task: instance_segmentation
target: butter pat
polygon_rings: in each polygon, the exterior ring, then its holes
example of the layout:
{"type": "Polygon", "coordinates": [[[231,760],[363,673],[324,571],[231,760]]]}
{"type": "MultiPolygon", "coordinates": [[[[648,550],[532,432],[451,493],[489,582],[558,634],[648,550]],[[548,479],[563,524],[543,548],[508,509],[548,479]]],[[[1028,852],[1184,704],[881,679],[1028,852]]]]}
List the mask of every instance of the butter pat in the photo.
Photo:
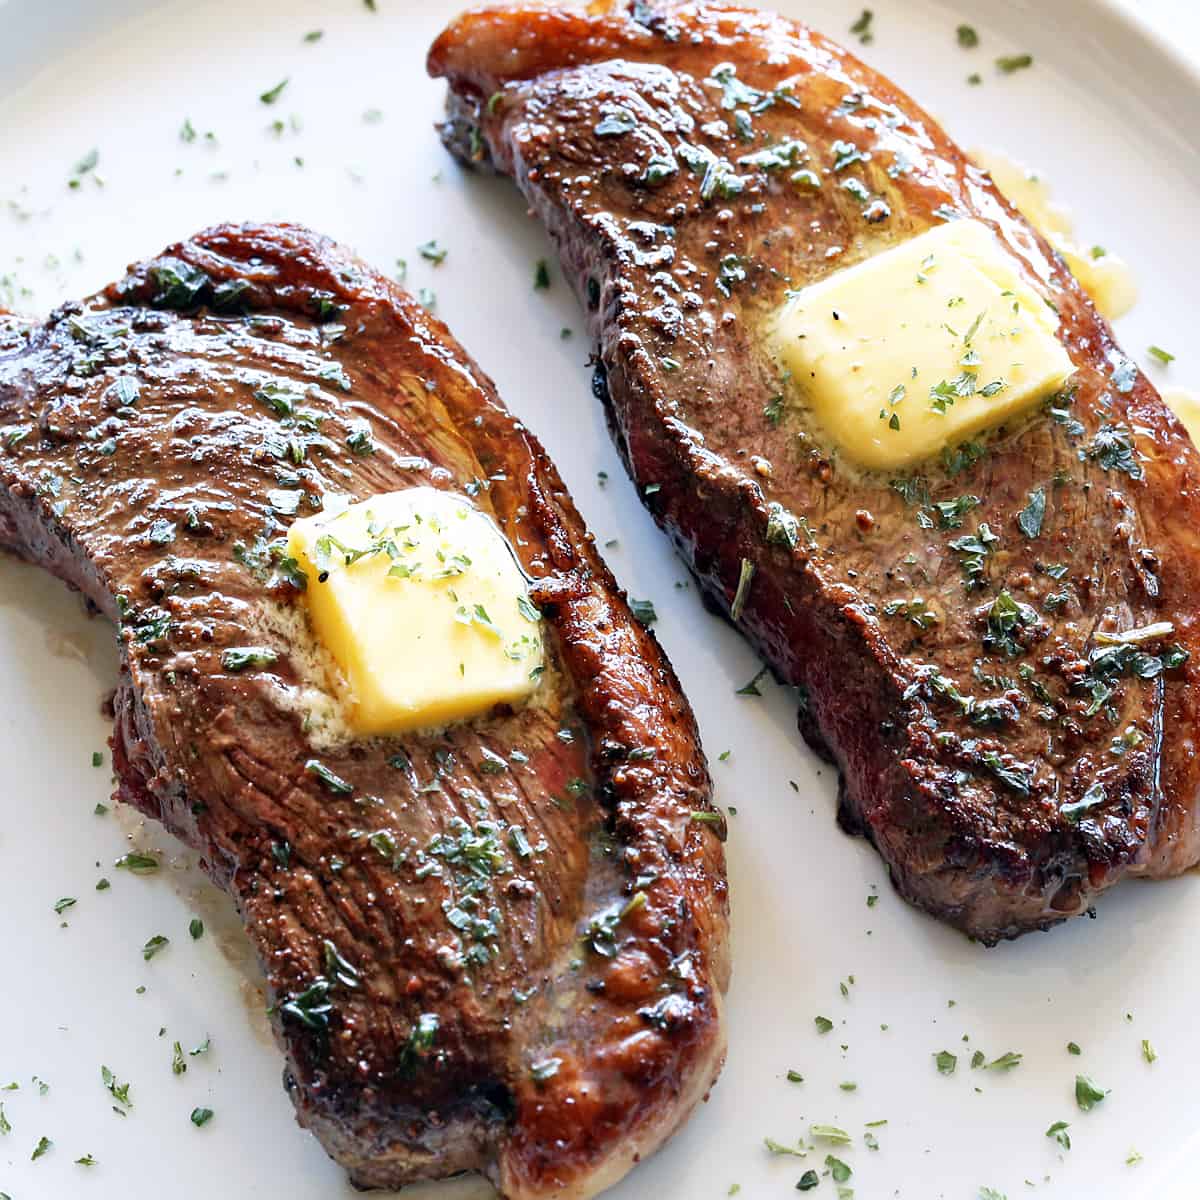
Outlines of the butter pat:
{"type": "Polygon", "coordinates": [[[396,734],[418,728],[439,727],[484,713],[497,704],[522,702],[535,690],[545,665],[539,615],[528,599],[526,582],[509,545],[494,523],[464,497],[422,487],[379,495],[354,504],[336,515],[323,514],[295,521],[288,534],[288,549],[308,578],[305,595],[313,631],[340,666],[349,687],[348,721],[360,734],[396,734]]]}
{"type": "Polygon", "coordinates": [[[945,223],[792,295],[778,314],[774,334],[776,352],[817,421],[843,455],[861,467],[878,470],[905,469],[1001,423],[1018,418],[1065,382],[1075,368],[1056,336],[1058,317],[1021,275],[1019,264],[984,223],[972,219],[945,223]]]}

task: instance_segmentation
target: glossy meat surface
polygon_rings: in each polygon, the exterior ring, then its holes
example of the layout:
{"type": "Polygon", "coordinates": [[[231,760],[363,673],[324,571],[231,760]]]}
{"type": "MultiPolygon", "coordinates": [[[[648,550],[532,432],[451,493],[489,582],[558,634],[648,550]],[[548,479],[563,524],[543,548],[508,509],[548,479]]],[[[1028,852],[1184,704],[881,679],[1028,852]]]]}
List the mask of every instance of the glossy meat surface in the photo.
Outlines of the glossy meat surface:
{"type": "Polygon", "coordinates": [[[507,1197],[586,1197],[613,1182],[681,1123],[713,1082],[724,1052],[720,997],[728,978],[722,829],[691,713],[655,640],[634,620],[545,454],[445,328],[390,282],[332,243],[295,226],[217,227],[141,266],[97,297],[61,308],[43,326],[0,317],[0,539],[71,583],[116,624],[123,657],[113,747],[120,794],[201,852],[211,876],[234,897],[264,968],[297,1116],[360,1186],[393,1186],[471,1169],[485,1172],[507,1197]],[[510,540],[545,618],[548,669],[532,702],[435,733],[363,740],[340,731],[303,616],[302,585],[281,549],[288,524],[337,496],[357,498],[417,484],[470,494],[510,540]]]}
{"type": "Polygon", "coordinates": [[[571,10],[520,4],[465,14],[434,44],[428,64],[452,89],[444,139],[463,160],[511,174],[552,235],[590,317],[615,437],[648,508],[678,546],[715,602],[744,630],[783,679],[806,690],[802,728],[842,769],[842,822],[873,840],[905,897],[988,943],[1088,911],[1099,893],[1127,875],[1169,876],[1197,862],[1197,602],[1200,460],[1186,434],[1047,244],[915,102],[827,38],[771,13],[715,3],[636,3],[571,10]],[[787,294],[942,222],[966,217],[984,220],[1018,259],[1031,286],[1056,308],[1076,375],[1034,415],[896,478],[863,473],[840,461],[767,344],[770,322],[787,294]]]}

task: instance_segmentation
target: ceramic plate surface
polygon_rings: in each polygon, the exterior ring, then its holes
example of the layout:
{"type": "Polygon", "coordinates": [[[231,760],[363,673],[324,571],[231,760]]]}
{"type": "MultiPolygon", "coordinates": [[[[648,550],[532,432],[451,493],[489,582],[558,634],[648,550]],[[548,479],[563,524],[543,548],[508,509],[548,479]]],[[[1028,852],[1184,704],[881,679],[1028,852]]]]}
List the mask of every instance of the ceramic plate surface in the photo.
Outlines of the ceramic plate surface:
{"type": "MultiPolygon", "coordinates": [[[[409,286],[435,290],[438,310],[554,455],[583,512],[631,595],[655,601],[659,633],[697,710],[722,804],[737,807],[728,844],[735,935],[729,1062],[719,1085],[682,1134],[613,1193],[614,1200],[694,1200],[783,1197],[832,1150],[852,1168],[856,1197],[973,1200],[983,1187],[1050,1198],[1194,1196],[1200,1169],[1200,1103],[1197,1099],[1200,877],[1119,887],[1089,919],[987,952],[908,907],[893,894],[877,855],[835,828],[836,779],[799,742],[793,695],[764,679],[761,699],[734,695],[760,668],[743,641],[703,610],[695,588],[632,494],[591,395],[581,319],[558,271],[550,292],[533,291],[535,261],[554,255],[508,183],[462,174],[434,137],[442,90],[424,78],[424,50],[459,0],[285,0],[188,0],[156,6],[124,0],[0,0],[0,304],[36,314],[119,276],[126,264],[218,220],[299,220],[351,244],[386,272],[405,259],[409,286]],[[816,1123],[842,1127],[854,1141],[801,1159],[768,1155],[763,1137],[791,1143],[816,1123]],[[1086,1115],[1074,1102],[1075,1074],[1087,1073],[1112,1094],[1086,1115]],[[1012,1070],[970,1070],[974,1051],[1024,1056],[1012,1070]],[[416,251],[432,237],[450,252],[437,268],[416,251]],[[1044,1133],[1056,1121],[1070,1122],[1069,1153],[1044,1133]],[[72,190],[67,181],[94,148],[98,160],[72,190]],[[958,1056],[954,1075],[935,1070],[938,1051],[958,1056]],[[259,94],[290,79],[273,108],[259,94]]],[[[110,790],[104,698],[117,679],[113,632],[61,586],[29,567],[0,562],[0,995],[0,1087],[10,1132],[0,1134],[0,1191],[17,1200],[257,1198],[327,1200],[353,1195],[339,1170],[292,1120],[253,965],[231,908],[168,837],[120,812],[93,813],[110,790]],[[171,868],[145,879],[112,868],[132,843],[163,850],[171,868]],[[131,1084],[132,1109],[120,1118],[101,1082],[102,1064],[131,1084]],[[211,1050],[172,1074],[172,1043],[191,1049],[211,1037],[211,1050]],[[141,946],[157,934],[171,945],[147,964],[141,946]],[[188,1120],[197,1105],[216,1113],[202,1130],[188,1120]],[[187,931],[198,914],[208,929],[198,942],[187,931]],[[54,1146],[30,1161],[42,1136],[54,1146]]],[[[1147,364],[1155,382],[1200,385],[1193,298],[1200,273],[1200,134],[1200,84],[1165,46],[1098,2],[873,0],[875,40],[861,52],[943,118],[963,145],[995,145],[1043,170],[1078,217],[1082,239],[1118,250],[1134,264],[1143,298],[1118,331],[1139,361],[1153,342],[1179,354],[1170,368],[1147,364]],[[1004,77],[992,59],[1026,50],[1034,68],[1004,77]],[[970,53],[956,46],[956,24],[977,25],[983,44],[970,53]]],[[[844,40],[860,6],[840,0],[780,0],[779,7],[844,40]]],[[[437,1200],[489,1194],[477,1180],[431,1190],[437,1200]]],[[[815,1196],[837,1194],[828,1176],[815,1196]]]]}

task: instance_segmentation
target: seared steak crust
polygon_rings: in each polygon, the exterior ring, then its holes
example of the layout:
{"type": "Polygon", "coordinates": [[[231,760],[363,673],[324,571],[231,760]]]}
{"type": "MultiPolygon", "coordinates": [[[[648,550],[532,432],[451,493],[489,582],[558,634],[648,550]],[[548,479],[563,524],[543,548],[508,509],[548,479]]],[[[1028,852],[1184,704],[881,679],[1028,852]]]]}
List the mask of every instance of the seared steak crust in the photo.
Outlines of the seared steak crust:
{"type": "Polygon", "coordinates": [[[297,1117],[362,1186],[392,1186],[466,1170],[484,1170],[507,1197],[587,1196],[610,1184],[670,1133],[711,1085],[722,1059],[721,997],[728,975],[722,831],[691,712],[656,641],[634,620],[546,455],[439,321],[344,250],[295,226],[217,227],[145,264],[95,298],[63,307],[40,327],[0,315],[0,535],[9,548],[63,577],[119,626],[122,662],[113,748],[121,795],[202,853],[211,876],[234,897],[265,970],[297,1117]],[[329,724],[292,566],[280,551],[288,522],[338,494],[355,498],[420,484],[471,494],[511,541],[545,616],[548,670],[531,704],[425,735],[355,741],[329,724]]]}
{"type": "Polygon", "coordinates": [[[464,159],[510,173],[552,234],[591,318],[616,439],[646,504],[708,589],[784,679],[808,693],[803,729],[817,731],[843,773],[842,823],[874,841],[904,896],[988,943],[1087,911],[1099,893],[1126,875],[1169,876],[1196,863],[1196,579],[1200,462],[1186,434],[1054,253],[927,114],[889,82],[824,37],[779,16],[716,3],[637,3],[575,12],[520,4],[465,14],[432,47],[429,70],[451,84],[446,143],[464,159]],[[1020,260],[1029,282],[1061,315],[1060,334],[1078,374],[1038,415],[897,479],[861,473],[837,458],[766,345],[766,326],[788,290],[805,286],[947,219],[983,219],[1020,260]],[[1134,645],[1110,645],[1104,636],[1167,623],[1134,645]]]}

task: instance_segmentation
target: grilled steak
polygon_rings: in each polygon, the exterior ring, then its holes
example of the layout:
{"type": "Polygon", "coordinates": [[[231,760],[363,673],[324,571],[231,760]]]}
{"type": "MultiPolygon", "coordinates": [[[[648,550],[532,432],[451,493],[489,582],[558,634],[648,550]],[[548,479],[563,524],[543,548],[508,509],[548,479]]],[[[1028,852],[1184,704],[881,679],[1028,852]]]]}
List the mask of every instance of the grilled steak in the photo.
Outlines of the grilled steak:
{"type": "Polygon", "coordinates": [[[927,114],[889,82],[822,36],[773,14],[713,3],[637,3],[574,12],[524,5],[473,12],[456,21],[433,46],[428,65],[452,89],[444,140],[464,160],[512,175],[555,239],[600,343],[597,389],[607,398],[615,437],[646,504],[720,608],[732,616],[782,678],[806,691],[801,728],[842,770],[841,823],[870,837],[908,899],[988,943],[1088,911],[1099,893],[1125,876],[1170,876],[1196,863],[1196,581],[1200,462],[1183,429],[1129,359],[1058,257],[927,114]],[[767,343],[766,325],[790,289],[799,289],[956,216],[986,221],[1061,319],[1060,337],[1077,370],[1068,387],[1034,415],[897,478],[852,471],[811,426],[767,343]]]}
{"type": "Polygon", "coordinates": [[[218,227],[172,249],[90,300],[64,306],[42,326],[0,316],[0,533],[6,546],[62,577],[118,625],[122,659],[113,747],[120,795],[203,853],[208,873],[234,898],[265,971],[297,1116],[360,1186],[393,1186],[467,1170],[484,1171],[507,1197],[585,1197],[612,1183],[674,1130],[711,1085],[722,1059],[721,995],[728,976],[722,830],[691,712],[656,641],[632,618],[550,462],[444,327],[396,287],[330,242],[293,226],[218,227]],[[294,568],[281,553],[287,524],[336,493],[357,498],[418,484],[467,493],[496,521],[514,547],[545,617],[548,668],[534,702],[430,734],[349,741],[319,719],[329,695],[314,668],[294,568]]]}

